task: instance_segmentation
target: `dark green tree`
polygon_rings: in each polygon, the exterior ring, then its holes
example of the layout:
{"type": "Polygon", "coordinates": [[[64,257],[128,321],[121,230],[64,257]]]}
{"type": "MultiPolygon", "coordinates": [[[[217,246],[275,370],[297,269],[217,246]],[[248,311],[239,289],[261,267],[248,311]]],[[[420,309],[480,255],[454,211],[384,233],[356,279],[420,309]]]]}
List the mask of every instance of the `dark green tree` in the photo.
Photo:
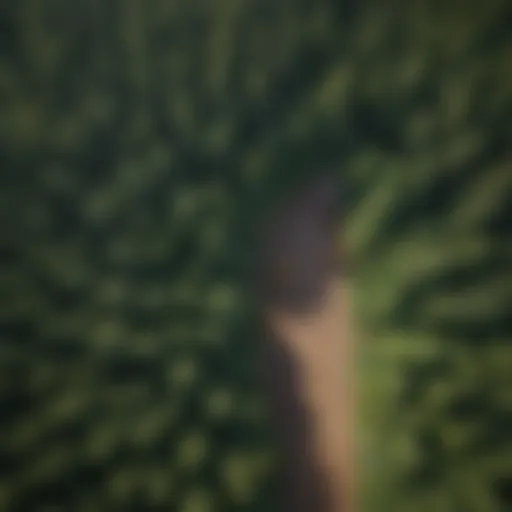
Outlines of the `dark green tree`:
{"type": "Polygon", "coordinates": [[[344,243],[356,269],[354,279],[361,329],[361,462],[365,511],[503,512],[512,502],[512,369],[511,326],[508,312],[512,297],[511,192],[512,41],[510,37],[511,7],[506,0],[426,2],[219,0],[73,0],[1,0],[0,5],[0,153],[1,165],[0,296],[0,510],[65,510],[82,511],[175,510],[193,512],[272,509],[272,464],[275,452],[266,427],[266,404],[256,381],[257,338],[246,280],[251,233],[268,204],[288,187],[330,165],[347,187],[344,243]]]}

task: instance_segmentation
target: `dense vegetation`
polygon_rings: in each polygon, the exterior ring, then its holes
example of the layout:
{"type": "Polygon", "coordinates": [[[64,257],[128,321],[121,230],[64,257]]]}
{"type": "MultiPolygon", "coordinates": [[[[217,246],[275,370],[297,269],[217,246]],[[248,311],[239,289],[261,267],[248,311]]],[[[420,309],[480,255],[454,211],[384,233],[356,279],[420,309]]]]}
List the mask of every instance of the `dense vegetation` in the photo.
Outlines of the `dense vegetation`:
{"type": "Polygon", "coordinates": [[[364,511],[500,512],[512,506],[512,362],[510,306],[512,302],[511,223],[512,5],[506,0],[427,1],[183,0],[0,0],[0,158],[2,163],[0,305],[0,510],[5,511],[272,510],[272,443],[266,427],[265,400],[256,382],[257,335],[246,284],[251,234],[267,203],[292,184],[328,165],[346,184],[346,245],[357,270],[354,279],[361,328],[361,435],[364,511]]]}

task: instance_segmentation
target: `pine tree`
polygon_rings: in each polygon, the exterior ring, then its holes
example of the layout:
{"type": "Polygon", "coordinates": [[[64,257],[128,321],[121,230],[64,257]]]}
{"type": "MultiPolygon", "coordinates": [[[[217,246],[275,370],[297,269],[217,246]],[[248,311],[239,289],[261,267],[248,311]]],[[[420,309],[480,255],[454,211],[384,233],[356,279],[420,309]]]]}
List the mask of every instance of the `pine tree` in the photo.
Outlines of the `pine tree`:
{"type": "Polygon", "coordinates": [[[265,400],[255,382],[258,339],[244,277],[248,240],[264,206],[284,190],[328,164],[347,186],[343,240],[352,261],[361,322],[362,464],[366,510],[499,511],[511,503],[511,353],[508,305],[511,301],[510,235],[512,78],[509,24],[512,12],[506,0],[491,0],[480,6],[469,2],[363,2],[240,0],[121,1],[7,0],[0,3],[0,59],[2,184],[0,198],[5,221],[1,230],[0,457],[0,510],[20,510],[272,510],[272,464],[275,452],[267,433],[265,400]]]}

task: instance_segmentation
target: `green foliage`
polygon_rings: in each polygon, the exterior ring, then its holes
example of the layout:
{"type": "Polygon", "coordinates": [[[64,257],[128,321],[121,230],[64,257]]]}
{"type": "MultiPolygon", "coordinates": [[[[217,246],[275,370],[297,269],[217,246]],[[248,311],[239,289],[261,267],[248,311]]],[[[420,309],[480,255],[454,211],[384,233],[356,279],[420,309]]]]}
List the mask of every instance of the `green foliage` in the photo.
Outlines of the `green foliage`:
{"type": "Polygon", "coordinates": [[[257,338],[246,281],[252,232],[269,204],[286,189],[330,165],[347,184],[345,244],[357,269],[355,280],[361,329],[361,459],[365,511],[499,512],[511,506],[512,464],[511,325],[507,315],[511,301],[510,166],[512,90],[510,23],[512,12],[508,2],[337,2],[326,0],[119,1],[5,0],[0,2],[0,154],[2,158],[0,308],[0,510],[176,510],[185,511],[272,510],[272,443],[267,431],[266,406],[257,383],[257,338]]]}

